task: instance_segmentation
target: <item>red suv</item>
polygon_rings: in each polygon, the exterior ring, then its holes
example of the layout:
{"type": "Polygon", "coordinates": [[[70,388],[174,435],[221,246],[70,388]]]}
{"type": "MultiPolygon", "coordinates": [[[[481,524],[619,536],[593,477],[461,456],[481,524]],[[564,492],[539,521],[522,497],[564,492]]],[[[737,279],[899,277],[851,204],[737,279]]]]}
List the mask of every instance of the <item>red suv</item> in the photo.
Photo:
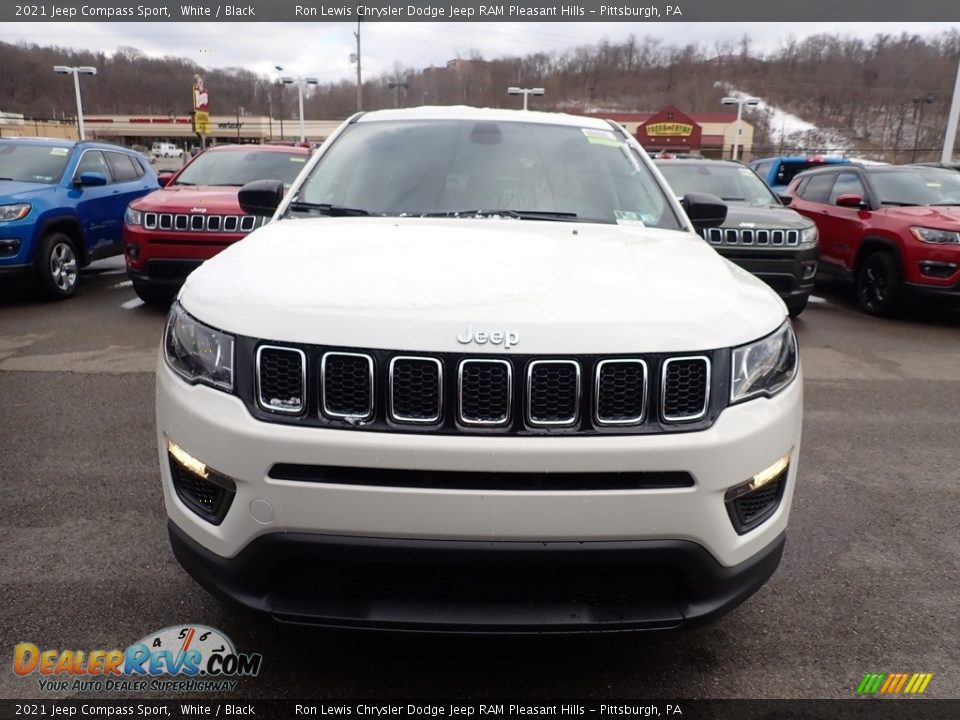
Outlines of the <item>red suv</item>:
{"type": "Polygon", "coordinates": [[[238,190],[249,181],[262,179],[280,180],[288,187],[304,167],[309,155],[308,148],[277,145],[223,145],[210,148],[198,154],[180,171],[168,179],[164,187],[131,203],[126,212],[123,234],[127,271],[137,295],[147,303],[169,303],[189,274],[204,261],[266,222],[269,218],[245,214],[238,202],[238,190]]]}
{"type": "Polygon", "coordinates": [[[847,165],[820,168],[799,174],[787,188],[787,194],[793,197],[790,207],[813,220],[819,228],[820,270],[855,282],[858,302],[863,310],[874,315],[894,314],[909,295],[960,305],[960,174],[942,169],[911,166],[865,166],[847,165]]]}

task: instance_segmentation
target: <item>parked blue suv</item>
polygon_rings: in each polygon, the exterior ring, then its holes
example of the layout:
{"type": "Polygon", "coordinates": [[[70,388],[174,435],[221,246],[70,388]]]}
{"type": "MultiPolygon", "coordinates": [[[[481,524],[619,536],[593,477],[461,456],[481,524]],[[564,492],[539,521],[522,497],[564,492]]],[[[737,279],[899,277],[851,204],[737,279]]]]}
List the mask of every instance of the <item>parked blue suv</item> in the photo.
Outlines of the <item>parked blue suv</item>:
{"type": "Polygon", "coordinates": [[[782,156],[778,157],[755,159],[749,163],[749,167],[755,171],[774,191],[780,194],[784,193],[794,176],[808,169],[829,164],[851,164],[851,160],[845,158],[832,156],[782,156]]]}
{"type": "Polygon", "coordinates": [[[121,146],[100,142],[39,138],[0,138],[0,283],[35,282],[47,296],[56,299],[66,298],[76,293],[80,268],[97,259],[122,253],[123,216],[130,201],[158,189],[157,176],[143,155],[121,146]]]}

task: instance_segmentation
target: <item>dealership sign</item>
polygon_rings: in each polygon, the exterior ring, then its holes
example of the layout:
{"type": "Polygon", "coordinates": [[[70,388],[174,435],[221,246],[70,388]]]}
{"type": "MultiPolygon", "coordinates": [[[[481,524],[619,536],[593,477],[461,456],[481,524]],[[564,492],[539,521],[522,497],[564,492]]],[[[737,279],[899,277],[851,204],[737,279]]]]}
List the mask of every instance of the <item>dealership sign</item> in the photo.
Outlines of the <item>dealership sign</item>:
{"type": "Polygon", "coordinates": [[[636,135],[639,142],[646,147],[661,148],[674,146],[680,149],[699,149],[702,141],[702,128],[695,120],[675,106],[667,106],[650,117],[637,128],[636,135]]]}
{"type": "Polygon", "coordinates": [[[647,135],[659,137],[662,136],[678,136],[689,137],[693,132],[694,127],[692,124],[672,122],[661,122],[650,124],[645,127],[647,135]]]}

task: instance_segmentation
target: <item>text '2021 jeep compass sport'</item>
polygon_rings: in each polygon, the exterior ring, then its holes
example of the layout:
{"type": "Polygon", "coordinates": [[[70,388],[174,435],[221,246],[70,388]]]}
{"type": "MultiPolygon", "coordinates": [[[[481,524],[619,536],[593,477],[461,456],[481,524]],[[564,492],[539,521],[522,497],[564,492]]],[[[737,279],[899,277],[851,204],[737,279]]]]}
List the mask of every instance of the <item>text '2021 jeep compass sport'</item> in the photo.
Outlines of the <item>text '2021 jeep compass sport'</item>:
{"type": "Polygon", "coordinates": [[[168,317],[157,372],[157,416],[160,464],[172,547],[181,564],[208,590],[280,620],[343,627],[504,632],[664,628],[720,615],[756,591],[775,570],[782,553],[800,451],[802,386],[797,344],[783,304],[768,286],[720,256],[694,232],[694,224],[722,224],[726,209],[715,197],[690,193],[679,203],[633,138],[605,121],[546,113],[458,108],[423,108],[359,114],[343,124],[318,151],[286,195],[280,182],[251,182],[239,194],[246,212],[274,213],[274,220],[191,273],[168,317]]]}

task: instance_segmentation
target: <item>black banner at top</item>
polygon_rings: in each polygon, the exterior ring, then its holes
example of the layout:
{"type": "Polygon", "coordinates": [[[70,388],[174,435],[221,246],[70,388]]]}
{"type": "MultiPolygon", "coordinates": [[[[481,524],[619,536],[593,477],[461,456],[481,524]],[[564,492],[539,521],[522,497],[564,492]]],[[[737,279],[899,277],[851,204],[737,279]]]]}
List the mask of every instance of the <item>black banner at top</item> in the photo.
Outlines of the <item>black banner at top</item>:
{"type": "Polygon", "coordinates": [[[229,3],[164,0],[46,0],[22,3],[18,0],[0,0],[0,22],[242,22],[403,21],[558,22],[829,22],[943,22],[960,21],[960,3],[955,0],[843,0],[804,0],[800,2],[782,2],[775,0],[575,0],[395,0],[238,0],[229,3]]]}

